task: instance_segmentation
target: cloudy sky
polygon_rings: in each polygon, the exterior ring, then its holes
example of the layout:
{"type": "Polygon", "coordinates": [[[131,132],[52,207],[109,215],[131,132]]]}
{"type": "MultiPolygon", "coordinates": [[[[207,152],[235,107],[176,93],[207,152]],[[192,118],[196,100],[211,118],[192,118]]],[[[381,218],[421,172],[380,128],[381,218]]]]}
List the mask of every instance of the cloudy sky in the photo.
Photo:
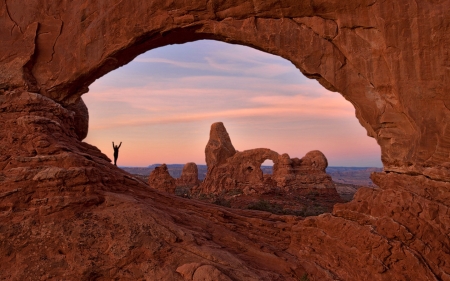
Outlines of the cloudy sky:
{"type": "Polygon", "coordinates": [[[85,141],[96,146],[111,158],[113,151],[111,142],[123,142],[119,155],[118,166],[146,166],[156,163],[180,163],[195,162],[200,165],[205,163],[204,149],[209,137],[210,124],[220,121],[224,123],[235,148],[240,151],[263,147],[301,158],[310,150],[320,150],[327,156],[330,166],[374,166],[381,167],[380,150],[375,140],[366,136],[366,132],[356,119],[353,106],[339,94],[327,91],[314,80],[307,79],[287,60],[246,47],[206,40],[179,45],[172,45],[152,50],[138,57],[130,63],[104,76],[91,85],[90,92],[82,96],[89,110],[90,118],[89,134],[85,141]]]}

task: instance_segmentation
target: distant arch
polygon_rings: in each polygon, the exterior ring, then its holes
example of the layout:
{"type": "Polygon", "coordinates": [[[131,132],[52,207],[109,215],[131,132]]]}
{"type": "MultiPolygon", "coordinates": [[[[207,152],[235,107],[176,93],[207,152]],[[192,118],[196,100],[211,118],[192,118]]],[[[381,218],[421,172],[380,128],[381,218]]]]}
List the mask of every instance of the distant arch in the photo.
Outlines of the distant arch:
{"type": "Polygon", "coordinates": [[[261,165],[261,169],[264,175],[273,175],[273,169],[274,161],[270,159],[266,159],[261,165]]]}

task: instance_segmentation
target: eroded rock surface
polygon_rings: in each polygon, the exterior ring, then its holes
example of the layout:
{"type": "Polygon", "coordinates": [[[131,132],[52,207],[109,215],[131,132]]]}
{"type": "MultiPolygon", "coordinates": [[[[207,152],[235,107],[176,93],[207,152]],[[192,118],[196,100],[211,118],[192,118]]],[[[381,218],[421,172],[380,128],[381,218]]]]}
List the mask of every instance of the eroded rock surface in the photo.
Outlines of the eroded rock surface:
{"type": "Polygon", "coordinates": [[[449,248],[450,164],[450,107],[449,90],[450,1],[368,1],[364,0],[252,1],[241,0],[221,1],[46,1],[0,1],[0,278],[10,280],[44,279],[93,280],[129,279],[170,280],[189,280],[208,272],[233,280],[299,280],[306,272],[311,280],[450,280],[449,248]],[[212,39],[249,46],[286,58],[308,77],[316,79],[326,88],[340,93],[354,105],[356,116],[369,135],[376,139],[381,148],[384,172],[374,174],[373,179],[380,189],[359,189],[352,202],[336,206],[333,212],[301,221],[289,216],[277,216],[259,212],[237,211],[190,201],[149,189],[139,181],[110,164],[110,160],[94,147],[82,142],[74,117],[77,113],[70,109],[95,79],[127,63],[143,52],[169,44],[182,43],[202,39],[212,39]],[[197,264],[190,272],[182,265],[197,264]]]}
{"type": "Polygon", "coordinates": [[[73,111],[75,115],[74,116],[74,123],[75,127],[74,128],[79,140],[81,141],[85,139],[87,137],[89,125],[89,115],[88,110],[83,100],[80,97],[79,101],[73,104],[68,106],[67,109],[73,111]]]}
{"type": "Polygon", "coordinates": [[[0,111],[2,115],[0,126],[8,130],[0,130],[0,277],[6,280],[48,279],[83,280],[145,279],[150,280],[200,280],[210,271],[224,280],[284,280],[286,275],[292,280],[305,272],[295,257],[281,250],[289,245],[288,229],[298,219],[287,216],[274,218],[264,213],[245,211],[238,213],[211,205],[177,197],[151,188],[113,165],[110,160],[96,148],[79,141],[74,128],[74,112],[39,94],[23,92],[12,92],[1,95],[0,111]],[[186,279],[176,270],[188,263],[200,263],[191,279],[186,279]],[[277,264],[266,268],[265,262],[270,259],[277,264]],[[249,231],[255,234],[261,231],[257,240],[248,235],[249,231]],[[267,251],[259,250],[262,244],[267,251]]]}

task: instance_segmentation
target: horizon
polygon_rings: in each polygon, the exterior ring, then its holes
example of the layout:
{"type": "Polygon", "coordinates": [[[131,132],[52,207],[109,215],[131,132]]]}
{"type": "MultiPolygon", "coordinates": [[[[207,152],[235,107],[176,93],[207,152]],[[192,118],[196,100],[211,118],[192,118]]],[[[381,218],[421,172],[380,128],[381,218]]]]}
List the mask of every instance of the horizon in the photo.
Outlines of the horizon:
{"type": "Polygon", "coordinates": [[[89,132],[85,142],[94,145],[112,159],[112,140],[116,143],[123,142],[117,164],[124,167],[145,167],[150,163],[184,163],[193,162],[200,166],[205,164],[204,149],[208,141],[211,123],[223,122],[229,134],[235,149],[240,151],[262,147],[272,149],[280,154],[287,153],[292,158],[301,158],[310,150],[320,150],[327,157],[330,167],[382,167],[380,148],[374,139],[367,136],[366,130],[358,123],[353,106],[338,93],[328,91],[315,80],[308,79],[288,60],[247,47],[209,40],[203,40],[179,45],[171,45],[151,50],[137,57],[133,61],[95,81],[83,98],[89,110],[89,132]]]}
{"type": "MultiPolygon", "coordinates": [[[[183,166],[187,164],[186,162],[185,164],[179,163],[155,163],[147,166],[127,166],[119,165],[116,167],[123,168],[149,168],[152,166],[160,165],[165,164],[168,166],[173,165],[178,165],[183,166]]],[[[327,168],[382,168],[384,167],[366,166],[327,166],[327,168]]],[[[205,164],[200,164],[194,163],[198,166],[208,166],[205,164]]],[[[261,167],[270,167],[273,165],[261,165],[261,167]]]]}

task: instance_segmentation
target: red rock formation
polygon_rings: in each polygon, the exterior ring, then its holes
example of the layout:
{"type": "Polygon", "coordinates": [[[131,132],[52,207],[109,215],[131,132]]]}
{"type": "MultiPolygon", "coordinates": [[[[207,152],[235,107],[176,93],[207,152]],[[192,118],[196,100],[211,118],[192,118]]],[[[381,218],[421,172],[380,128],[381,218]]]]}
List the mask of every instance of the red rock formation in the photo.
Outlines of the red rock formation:
{"type": "Polygon", "coordinates": [[[79,140],[81,141],[87,137],[89,124],[89,115],[88,110],[83,100],[80,97],[80,100],[74,104],[68,106],[67,109],[74,112],[74,120],[75,126],[74,128],[79,140]]]}
{"type": "Polygon", "coordinates": [[[195,188],[199,186],[200,182],[198,178],[198,169],[196,164],[191,162],[184,165],[180,178],[176,179],[176,185],[179,186],[190,188],[195,188]]]}
{"type": "Polygon", "coordinates": [[[232,0],[228,1],[96,1],[0,1],[0,212],[0,279],[11,280],[45,279],[94,280],[128,279],[173,280],[192,280],[208,274],[234,280],[298,280],[307,271],[310,280],[450,280],[449,208],[450,204],[450,113],[449,84],[450,0],[418,1],[333,0],[293,1],[232,0]],[[369,135],[376,139],[381,148],[384,172],[372,176],[379,189],[360,189],[351,203],[336,206],[333,213],[298,221],[294,218],[256,212],[227,210],[146,189],[139,181],[110,164],[109,159],[94,147],[80,141],[82,137],[74,118],[77,114],[68,108],[76,103],[94,80],[130,61],[136,56],[153,48],[202,39],[213,39],[250,46],[288,59],[307,76],[318,80],[324,87],[340,93],[354,105],[356,116],[369,135]]]}
{"type": "Polygon", "coordinates": [[[210,167],[219,166],[225,163],[227,159],[237,153],[232,144],[229,136],[222,122],[218,122],[211,125],[210,138],[206,146],[205,151],[205,158],[207,166],[210,167]]]}
{"type": "Polygon", "coordinates": [[[279,155],[277,152],[264,148],[253,149],[240,152],[235,151],[230,138],[222,122],[214,123],[211,127],[209,140],[205,150],[206,159],[208,164],[208,171],[205,179],[197,191],[204,194],[221,193],[225,191],[236,190],[243,190],[245,194],[256,193],[262,193],[270,191],[275,187],[281,188],[285,191],[296,189],[316,189],[320,188],[333,190],[336,199],[339,199],[331,177],[327,175],[325,170],[328,165],[326,157],[319,151],[312,151],[308,153],[301,159],[296,158],[291,159],[288,154],[279,155]],[[268,159],[274,161],[273,171],[273,175],[264,177],[261,168],[262,163],[268,159]],[[224,151],[229,151],[229,147],[233,148],[233,153],[224,153],[224,151]],[[212,162],[208,159],[216,159],[212,162]]]}
{"type": "Polygon", "coordinates": [[[155,168],[150,174],[148,182],[149,186],[158,190],[164,191],[170,193],[175,193],[176,185],[176,180],[170,175],[167,167],[165,163],[160,166],[155,168]]]}

